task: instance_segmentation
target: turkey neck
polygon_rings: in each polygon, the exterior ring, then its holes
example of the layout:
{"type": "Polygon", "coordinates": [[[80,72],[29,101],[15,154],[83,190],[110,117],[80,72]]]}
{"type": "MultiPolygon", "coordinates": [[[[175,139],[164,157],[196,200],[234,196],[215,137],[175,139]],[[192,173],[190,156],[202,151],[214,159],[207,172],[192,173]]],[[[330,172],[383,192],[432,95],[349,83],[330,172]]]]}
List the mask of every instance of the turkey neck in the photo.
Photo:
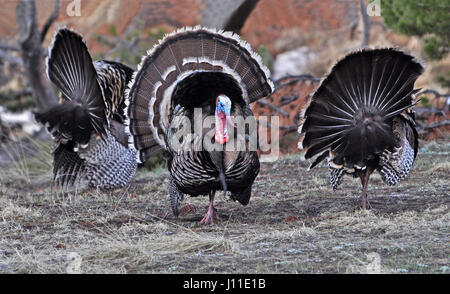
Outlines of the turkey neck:
{"type": "MultiPolygon", "coordinates": [[[[204,140],[206,135],[210,135],[214,136],[215,130],[214,124],[207,127],[204,124],[206,117],[215,115],[215,104],[211,103],[212,104],[207,104],[202,106],[201,119],[195,117],[195,112],[193,108],[187,109],[181,106],[175,110],[168,129],[168,141],[170,142],[173,134],[180,131],[183,125],[182,117],[188,117],[191,122],[191,128],[189,131],[195,135],[191,140],[182,140],[181,145],[183,151],[207,150],[206,146],[203,146],[204,140]],[[196,133],[195,129],[201,127],[201,134],[196,133]],[[195,125],[197,121],[202,123],[202,125],[195,125]]],[[[229,149],[235,151],[227,151],[227,145],[229,144],[235,146],[237,132],[233,132],[232,136],[230,132],[229,142],[226,143],[220,146],[220,151],[214,151],[208,152],[214,162],[216,168],[225,172],[233,166],[239,155],[240,151],[236,151],[234,147],[229,149]]],[[[232,107],[231,116],[237,117],[238,116],[245,116],[241,105],[236,104],[232,107]]],[[[179,153],[177,150],[170,149],[173,154],[179,153]]],[[[228,125],[228,131],[232,130],[233,126],[228,125]]],[[[169,144],[169,148],[171,148],[171,144],[169,144]]]]}
{"type": "MultiPolygon", "coordinates": [[[[240,151],[236,150],[237,144],[237,134],[236,129],[232,134],[232,138],[230,135],[229,141],[223,144],[223,151],[214,151],[209,153],[214,163],[219,170],[219,164],[220,168],[226,171],[232,167],[237,159],[240,151]],[[229,149],[233,151],[227,151],[227,145],[231,145],[234,147],[229,149]]],[[[233,103],[233,106],[231,110],[231,116],[234,117],[243,116],[242,106],[237,103],[233,103]]],[[[229,124],[226,129],[230,130],[235,127],[229,124]]],[[[227,123],[227,120],[224,121],[227,123]]]]}
{"type": "Polygon", "coordinates": [[[224,192],[225,197],[226,196],[227,188],[227,186],[225,178],[224,156],[224,152],[222,151],[210,151],[209,154],[212,162],[217,169],[219,173],[219,179],[222,185],[223,190],[224,192]]]}

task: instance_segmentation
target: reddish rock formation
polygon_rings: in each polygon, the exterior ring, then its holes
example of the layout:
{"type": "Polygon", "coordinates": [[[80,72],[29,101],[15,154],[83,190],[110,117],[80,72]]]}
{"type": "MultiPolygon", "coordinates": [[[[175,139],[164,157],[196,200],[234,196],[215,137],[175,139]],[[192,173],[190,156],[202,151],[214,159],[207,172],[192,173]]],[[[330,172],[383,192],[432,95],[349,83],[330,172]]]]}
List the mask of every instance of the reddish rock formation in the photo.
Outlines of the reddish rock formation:
{"type": "Polygon", "coordinates": [[[265,44],[271,54],[275,55],[283,51],[288,50],[307,44],[310,46],[314,43],[318,44],[324,42],[324,32],[340,31],[344,28],[348,29],[350,24],[358,20],[359,1],[351,0],[344,1],[328,0],[315,1],[301,0],[261,0],[256,7],[245,24],[241,33],[244,38],[253,45],[257,46],[261,44],[265,44]]]}

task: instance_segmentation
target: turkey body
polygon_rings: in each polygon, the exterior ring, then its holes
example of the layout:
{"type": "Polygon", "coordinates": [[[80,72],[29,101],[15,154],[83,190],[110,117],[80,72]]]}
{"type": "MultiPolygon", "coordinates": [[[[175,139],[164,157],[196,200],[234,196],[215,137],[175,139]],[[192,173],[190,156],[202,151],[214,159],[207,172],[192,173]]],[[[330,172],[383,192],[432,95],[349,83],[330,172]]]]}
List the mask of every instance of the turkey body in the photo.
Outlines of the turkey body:
{"type": "Polygon", "coordinates": [[[250,46],[231,33],[197,27],[195,28],[184,28],[168,35],[153,48],[143,60],[134,80],[130,85],[130,99],[128,108],[129,126],[133,146],[139,151],[139,160],[144,161],[159,152],[164,151],[170,173],[169,190],[172,209],[175,215],[179,215],[179,206],[185,194],[192,196],[209,195],[210,203],[208,211],[200,224],[214,224],[214,220],[219,219],[213,204],[215,192],[219,190],[226,192],[230,191],[231,198],[246,206],[249,202],[252,184],[259,172],[259,160],[255,148],[250,148],[250,138],[257,135],[256,130],[249,127],[239,128],[232,119],[239,118],[257,123],[248,104],[271,93],[273,88],[268,72],[250,46]]]}
{"type": "Polygon", "coordinates": [[[362,51],[350,54],[336,64],[311,99],[311,103],[305,111],[303,123],[298,130],[301,136],[299,148],[306,150],[305,158],[317,156],[310,169],[326,158],[328,162],[331,186],[336,190],[341,183],[345,173],[360,178],[363,187],[361,198],[363,208],[368,208],[367,188],[370,175],[376,170],[380,173],[384,182],[394,186],[400,179],[404,179],[411,169],[418,150],[418,140],[413,109],[415,94],[419,91],[414,89],[414,82],[423,71],[423,67],[410,56],[394,49],[377,49],[362,51]]]}
{"type": "Polygon", "coordinates": [[[52,153],[54,158],[53,171],[55,185],[64,188],[68,188],[86,178],[89,188],[112,189],[125,186],[133,177],[137,167],[136,150],[128,147],[128,139],[124,125],[125,91],[127,84],[132,78],[133,70],[129,67],[117,62],[102,60],[93,62],[86,46],[81,36],[69,29],[62,29],[57,32],[49,49],[49,56],[47,60],[47,74],[49,78],[57,87],[61,93],[60,103],[41,113],[35,115],[37,120],[45,125],[54,138],[52,153]]]}
{"type": "MultiPolygon", "coordinates": [[[[251,186],[256,177],[259,172],[259,159],[256,151],[244,150],[225,151],[227,149],[238,149],[233,147],[228,148],[228,145],[236,142],[239,138],[235,137],[223,145],[223,151],[205,151],[206,146],[202,146],[201,151],[196,151],[195,144],[196,139],[190,142],[190,146],[181,146],[181,151],[179,151],[169,148],[168,163],[169,170],[174,182],[181,192],[193,196],[209,194],[211,191],[224,190],[224,182],[226,186],[226,190],[230,191],[232,199],[237,200],[244,205],[248,204],[250,197],[251,186]],[[223,171],[224,181],[220,180],[221,173],[223,171]]],[[[248,107],[243,111],[241,106],[237,105],[233,114],[234,118],[242,114],[245,120],[254,115],[248,107]]],[[[178,123],[177,118],[187,113],[180,111],[174,117],[169,124],[169,128],[176,129],[178,123]]],[[[201,141],[203,142],[206,134],[208,130],[202,133],[201,141]]],[[[205,107],[206,109],[205,113],[208,113],[209,107],[205,107]]]]}

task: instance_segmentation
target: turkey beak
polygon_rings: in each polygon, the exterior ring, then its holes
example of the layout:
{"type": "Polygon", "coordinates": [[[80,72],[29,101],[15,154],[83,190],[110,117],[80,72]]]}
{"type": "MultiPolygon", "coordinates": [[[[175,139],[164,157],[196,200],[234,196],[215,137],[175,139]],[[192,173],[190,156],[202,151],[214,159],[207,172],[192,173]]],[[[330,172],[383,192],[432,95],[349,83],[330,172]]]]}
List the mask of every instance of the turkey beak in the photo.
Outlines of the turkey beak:
{"type": "Polygon", "coordinates": [[[216,102],[216,138],[215,136],[216,142],[222,144],[226,143],[228,140],[227,123],[234,127],[237,127],[234,123],[231,118],[231,100],[227,96],[223,95],[218,95],[216,102]]]}

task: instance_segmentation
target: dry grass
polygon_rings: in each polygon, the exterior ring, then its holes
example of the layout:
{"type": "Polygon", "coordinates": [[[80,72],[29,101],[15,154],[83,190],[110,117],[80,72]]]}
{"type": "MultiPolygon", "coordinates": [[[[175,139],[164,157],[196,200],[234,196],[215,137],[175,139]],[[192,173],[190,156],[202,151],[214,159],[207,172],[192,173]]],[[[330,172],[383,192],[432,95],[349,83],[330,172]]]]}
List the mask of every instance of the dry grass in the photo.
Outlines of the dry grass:
{"type": "Polygon", "coordinates": [[[379,176],[373,177],[369,190],[374,210],[365,212],[355,208],[359,191],[358,180],[346,177],[340,190],[333,193],[329,186],[326,168],[322,166],[308,173],[297,155],[290,155],[272,164],[264,164],[255,184],[250,204],[246,207],[218,196],[215,204],[223,220],[215,227],[196,225],[207,209],[207,197],[186,198],[184,203],[193,205],[197,209],[177,219],[171,213],[167,192],[167,173],[163,168],[151,173],[139,171],[135,181],[128,189],[105,193],[94,191],[81,191],[76,197],[52,193],[50,187],[50,170],[36,174],[35,169],[41,170],[45,163],[42,156],[27,161],[27,172],[17,172],[23,164],[18,162],[0,176],[0,273],[63,273],[67,272],[100,273],[360,273],[375,272],[398,273],[448,273],[450,269],[450,245],[449,142],[428,144],[423,148],[408,179],[397,186],[389,187],[383,184],[379,176]]]}

